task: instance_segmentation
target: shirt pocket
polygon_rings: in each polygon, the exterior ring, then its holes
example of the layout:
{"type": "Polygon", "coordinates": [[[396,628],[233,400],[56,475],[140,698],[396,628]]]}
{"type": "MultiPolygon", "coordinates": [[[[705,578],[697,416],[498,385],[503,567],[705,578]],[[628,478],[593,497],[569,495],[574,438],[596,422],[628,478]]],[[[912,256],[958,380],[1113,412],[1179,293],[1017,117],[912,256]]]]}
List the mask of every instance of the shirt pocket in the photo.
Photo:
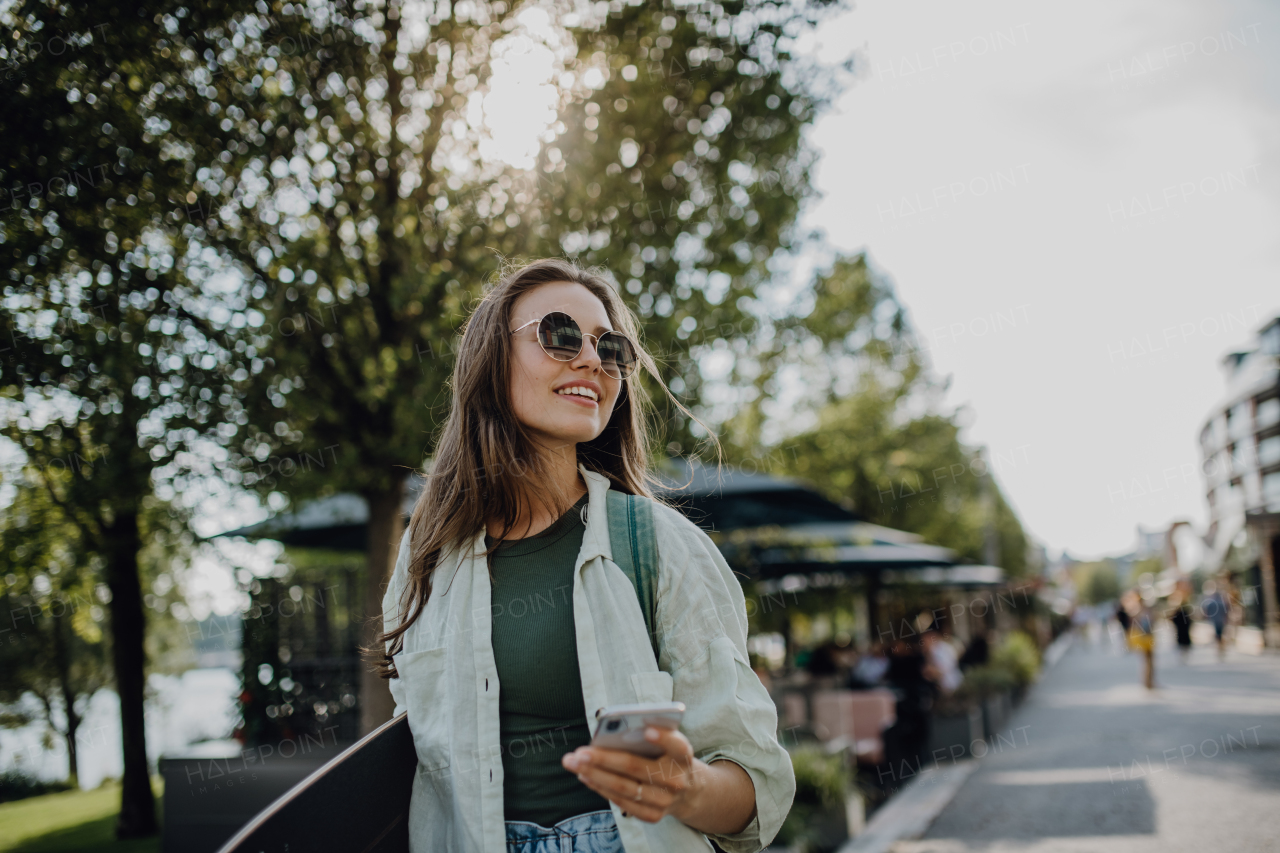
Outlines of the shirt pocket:
{"type": "Polygon", "coordinates": [[[394,659],[396,670],[404,685],[407,715],[418,758],[423,770],[430,772],[448,767],[450,763],[451,715],[447,693],[445,675],[447,658],[445,646],[434,649],[397,655],[394,659]]]}
{"type": "Polygon", "coordinates": [[[674,685],[672,676],[668,672],[658,671],[652,672],[633,673],[630,677],[638,702],[672,702],[674,685]]]}

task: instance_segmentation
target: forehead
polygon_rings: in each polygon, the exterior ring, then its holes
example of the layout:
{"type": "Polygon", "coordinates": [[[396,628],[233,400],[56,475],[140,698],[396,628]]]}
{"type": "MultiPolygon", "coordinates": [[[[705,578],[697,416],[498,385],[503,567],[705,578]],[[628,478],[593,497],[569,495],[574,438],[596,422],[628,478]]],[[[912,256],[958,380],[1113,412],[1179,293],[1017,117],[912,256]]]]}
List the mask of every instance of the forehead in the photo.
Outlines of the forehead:
{"type": "Polygon", "coordinates": [[[555,282],[541,285],[519,297],[513,306],[513,318],[522,323],[557,311],[566,313],[573,317],[585,331],[591,328],[611,329],[608,315],[602,302],[583,285],[570,282],[555,282]]]}

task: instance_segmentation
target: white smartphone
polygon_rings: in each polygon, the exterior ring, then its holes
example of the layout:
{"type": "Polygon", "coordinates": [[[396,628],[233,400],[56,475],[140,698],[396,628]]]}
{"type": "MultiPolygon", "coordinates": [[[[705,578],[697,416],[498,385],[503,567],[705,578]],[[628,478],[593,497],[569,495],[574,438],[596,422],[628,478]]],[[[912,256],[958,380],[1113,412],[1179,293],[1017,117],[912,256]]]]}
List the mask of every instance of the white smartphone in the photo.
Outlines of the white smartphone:
{"type": "Polygon", "coordinates": [[[591,745],[630,752],[648,758],[656,758],[665,752],[660,746],[644,739],[644,729],[649,726],[670,730],[678,729],[685,710],[684,704],[679,702],[645,703],[609,706],[596,712],[597,726],[591,745]]]}

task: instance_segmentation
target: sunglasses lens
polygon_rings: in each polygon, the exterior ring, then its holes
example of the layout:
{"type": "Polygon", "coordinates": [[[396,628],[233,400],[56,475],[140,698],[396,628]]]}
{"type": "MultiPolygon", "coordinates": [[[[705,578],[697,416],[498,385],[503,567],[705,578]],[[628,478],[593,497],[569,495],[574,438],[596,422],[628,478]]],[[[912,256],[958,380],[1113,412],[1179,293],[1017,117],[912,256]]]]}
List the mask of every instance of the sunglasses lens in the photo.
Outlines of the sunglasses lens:
{"type": "Polygon", "coordinates": [[[577,357],[582,348],[583,339],[581,331],[576,322],[565,313],[550,313],[542,319],[538,328],[538,340],[544,351],[554,359],[562,361],[570,361],[577,357]]]}
{"type": "Polygon", "coordinates": [[[600,337],[597,347],[604,371],[615,378],[626,378],[633,372],[638,359],[635,347],[628,338],[613,332],[607,332],[600,337]]]}

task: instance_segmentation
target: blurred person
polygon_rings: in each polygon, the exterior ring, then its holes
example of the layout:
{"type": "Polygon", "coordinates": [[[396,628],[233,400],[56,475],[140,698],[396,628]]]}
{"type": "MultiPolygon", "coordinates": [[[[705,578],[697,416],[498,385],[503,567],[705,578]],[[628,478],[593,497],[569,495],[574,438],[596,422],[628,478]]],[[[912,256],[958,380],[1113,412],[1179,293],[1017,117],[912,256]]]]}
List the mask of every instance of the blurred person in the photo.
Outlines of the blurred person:
{"type": "Polygon", "coordinates": [[[646,420],[648,401],[634,371],[641,366],[662,389],[653,361],[638,345],[636,320],[604,278],[564,261],[546,259],[513,271],[488,290],[466,323],[455,359],[451,408],[384,597],[381,674],[389,679],[397,715],[406,711],[420,765],[412,787],[408,829],[412,850],[535,852],[568,849],[615,853],[627,848],[694,852],[708,849],[708,836],[729,850],[759,850],[774,838],[791,804],[796,783],[789,756],[776,740],[776,709],[760,680],[746,670],[746,604],[739,583],[708,536],[679,512],[649,497],[646,420]],[[634,494],[650,511],[658,562],[651,636],[633,586],[610,556],[608,491],[634,494]],[[664,754],[653,760],[591,745],[589,714],[608,705],[670,701],[675,694],[689,709],[680,730],[646,732],[664,754]],[[551,591],[552,606],[500,608],[496,593],[522,603],[551,591]]]}
{"type": "Polygon", "coordinates": [[[1154,676],[1154,627],[1151,609],[1136,590],[1130,590],[1122,599],[1129,621],[1128,639],[1130,647],[1142,655],[1143,667],[1143,683],[1148,690],[1155,689],[1154,676]]]}
{"type": "Polygon", "coordinates": [[[1225,633],[1230,613],[1229,597],[1223,593],[1215,580],[1210,579],[1205,582],[1202,589],[1201,610],[1210,621],[1214,628],[1219,660],[1225,660],[1226,650],[1225,633]]]}
{"type": "Polygon", "coordinates": [[[1131,626],[1131,619],[1126,608],[1125,599],[1123,595],[1116,605],[1114,615],[1121,628],[1122,644],[1122,648],[1126,653],[1132,650],[1132,646],[1128,639],[1131,626]]]}
{"type": "Polygon", "coordinates": [[[982,666],[989,662],[990,654],[990,648],[986,630],[981,628],[971,639],[958,661],[958,665],[962,671],[971,667],[982,666]]]}
{"type": "Polygon", "coordinates": [[[1179,650],[1180,659],[1183,664],[1187,663],[1192,648],[1191,627],[1193,622],[1190,598],[1191,590],[1189,582],[1184,580],[1178,582],[1176,589],[1169,602],[1171,609],[1169,617],[1175,628],[1177,645],[1179,650]]]}
{"type": "Polygon", "coordinates": [[[937,627],[935,622],[935,626],[921,637],[921,645],[926,661],[925,675],[936,684],[942,694],[949,695],[957,689],[963,680],[963,676],[958,665],[958,656],[954,647],[937,627]]]}
{"type": "Polygon", "coordinates": [[[937,688],[925,674],[926,660],[922,650],[914,643],[899,637],[889,647],[886,682],[895,695],[895,722],[883,734],[886,758],[891,768],[891,779],[899,785],[921,770],[929,739],[931,724],[930,716],[937,688]]]}
{"type": "Polygon", "coordinates": [[[814,677],[827,677],[836,676],[841,672],[837,656],[839,648],[835,640],[827,640],[813,649],[804,664],[805,670],[814,677]]]}
{"type": "Polygon", "coordinates": [[[889,660],[885,653],[884,643],[878,641],[871,644],[866,652],[859,656],[851,671],[850,678],[850,688],[855,689],[868,689],[882,685],[889,667],[889,660]]]}

